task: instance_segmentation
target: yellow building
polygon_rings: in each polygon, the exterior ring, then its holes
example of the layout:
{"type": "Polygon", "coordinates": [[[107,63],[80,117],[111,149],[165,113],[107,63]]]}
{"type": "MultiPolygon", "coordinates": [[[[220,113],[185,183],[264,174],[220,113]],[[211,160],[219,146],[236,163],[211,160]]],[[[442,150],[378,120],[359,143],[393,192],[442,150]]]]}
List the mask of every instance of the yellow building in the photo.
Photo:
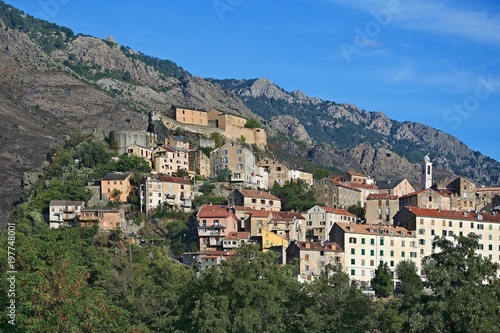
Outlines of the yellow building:
{"type": "Polygon", "coordinates": [[[126,202],[129,195],[133,194],[131,185],[130,181],[131,173],[108,173],[105,177],[101,179],[101,200],[107,200],[117,202],[126,202]]]}
{"type": "Polygon", "coordinates": [[[262,250],[263,252],[267,252],[273,247],[282,247],[287,248],[289,244],[289,240],[278,235],[263,228],[262,233],[262,250]]]}

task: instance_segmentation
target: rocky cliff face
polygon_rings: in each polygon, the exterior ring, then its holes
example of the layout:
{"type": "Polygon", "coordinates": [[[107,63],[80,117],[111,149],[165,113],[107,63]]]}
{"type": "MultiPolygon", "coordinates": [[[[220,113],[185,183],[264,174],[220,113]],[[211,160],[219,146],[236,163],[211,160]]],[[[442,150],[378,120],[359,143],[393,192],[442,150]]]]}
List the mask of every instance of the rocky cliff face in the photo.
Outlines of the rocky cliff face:
{"type": "Polygon", "coordinates": [[[303,126],[307,136],[302,132],[303,141],[311,144],[307,137],[318,143],[310,149],[307,155],[310,161],[320,165],[363,171],[377,177],[393,176],[398,177],[407,177],[414,181],[418,181],[418,165],[425,154],[430,154],[437,169],[447,175],[458,175],[468,177],[480,183],[500,185],[500,163],[468,148],[465,144],[454,137],[431,127],[419,123],[391,121],[385,114],[378,112],[369,112],[349,104],[340,104],[309,97],[301,92],[286,92],[265,78],[255,80],[217,80],[222,88],[231,90],[243,100],[247,106],[269,121],[270,127],[280,128],[280,132],[286,133],[293,138],[297,138],[295,134],[282,124],[281,120],[283,115],[291,116],[303,126]]]}

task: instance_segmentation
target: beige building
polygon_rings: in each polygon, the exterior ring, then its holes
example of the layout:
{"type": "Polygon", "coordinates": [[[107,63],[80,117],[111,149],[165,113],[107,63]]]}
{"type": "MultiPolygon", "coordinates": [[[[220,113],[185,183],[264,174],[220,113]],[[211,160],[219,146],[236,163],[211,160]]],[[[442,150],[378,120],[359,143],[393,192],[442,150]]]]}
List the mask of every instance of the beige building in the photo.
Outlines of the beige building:
{"type": "Polygon", "coordinates": [[[81,209],[85,206],[83,201],[74,201],[56,200],[52,200],[49,204],[49,228],[57,228],[65,226],[74,226],[77,218],[79,217],[81,209]]]}
{"type": "Polygon", "coordinates": [[[317,194],[317,202],[325,202],[325,205],[333,208],[337,208],[345,210],[349,207],[361,203],[361,191],[357,189],[328,178],[324,178],[314,183],[314,188],[317,194]]]}
{"type": "Polygon", "coordinates": [[[446,180],[435,186],[434,188],[441,192],[448,197],[449,197],[450,203],[448,207],[443,209],[447,209],[463,211],[473,211],[477,209],[476,204],[476,184],[468,179],[461,177],[459,177],[453,180],[446,180]]]}
{"type": "Polygon", "coordinates": [[[228,201],[229,205],[239,206],[243,206],[248,207],[254,210],[258,210],[281,211],[281,200],[275,196],[271,194],[264,191],[253,190],[247,189],[237,189],[232,191],[228,197],[228,201]]]}
{"type": "Polygon", "coordinates": [[[210,158],[204,154],[201,150],[190,150],[188,153],[188,161],[189,171],[193,172],[197,175],[201,176],[205,178],[209,178],[211,173],[210,158]]]}
{"type": "Polygon", "coordinates": [[[341,178],[342,183],[343,182],[354,182],[359,184],[374,185],[374,179],[371,177],[359,172],[349,171],[351,172],[346,172],[341,178]]]}
{"type": "Polygon", "coordinates": [[[382,180],[376,181],[376,185],[379,189],[379,193],[384,193],[391,196],[395,196],[399,197],[416,191],[409,181],[405,178],[401,178],[399,179],[392,179],[382,180]]]}
{"type": "Polygon", "coordinates": [[[371,183],[370,185],[361,183],[354,182],[350,181],[352,182],[347,182],[342,185],[344,185],[349,187],[355,189],[359,190],[359,201],[362,207],[366,209],[366,199],[369,195],[373,194],[377,194],[379,193],[379,189],[371,183]]]}
{"type": "Polygon", "coordinates": [[[108,173],[105,177],[101,179],[101,199],[107,201],[107,200],[117,202],[127,202],[127,199],[129,196],[134,194],[130,181],[131,173],[108,173]]]}
{"type": "Polygon", "coordinates": [[[243,145],[235,142],[228,142],[219,148],[212,151],[210,155],[211,171],[211,177],[215,178],[218,169],[230,168],[232,175],[230,181],[233,182],[243,182],[249,184],[256,184],[255,175],[255,157],[252,151],[243,145]]]}
{"type": "Polygon", "coordinates": [[[264,168],[267,171],[268,175],[269,188],[273,187],[275,183],[277,183],[282,186],[285,184],[288,179],[288,170],[287,166],[273,159],[269,158],[265,158],[258,162],[257,165],[264,168]]]}
{"type": "Polygon", "coordinates": [[[393,218],[395,214],[399,211],[399,200],[398,196],[394,195],[390,195],[385,193],[380,193],[378,194],[372,194],[367,197],[366,204],[366,209],[365,216],[367,224],[386,224],[393,225],[393,218]]]}
{"type": "Polygon", "coordinates": [[[429,189],[422,190],[405,195],[399,198],[399,208],[407,206],[435,209],[450,209],[450,199],[439,192],[431,188],[427,188],[429,189]]]}
{"type": "Polygon", "coordinates": [[[296,170],[288,170],[288,175],[287,179],[293,181],[299,180],[300,179],[310,186],[312,186],[314,182],[313,175],[313,174],[302,171],[296,170]]]}
{"type": "Polygon", "coordinates": [[[492,202],[494,197],[500,195],[500,187],[477,187],[476,190],[476,207],[475,211],[480,211],[486,207],[492,207],[492,202]]]}
{"type": "Polygon", "coordinates": [[[357,218],[356,215],[350,213],[344,210],[323,206],[316,205],[307,211],[305,215],[307,218],[305,229],[307,234],[307,230],[313,230],[313,235],[315,240],[324,241],[329,240],[330,231],[334,224],[338,222],[355,223],[357,218]]]}
{"type": "Polygon", "coordinates": [[[479,245],[476,253],[495,262],[500,262],[500,215],[496,215],[480,213],[430,209],[414,207],[405,207],[396,214],[394,220],[396,225],[404,227],[412,231],[416,234],[419,247],[419,260],[432,254],[434,250],[432,246],[434,237],[439,236],[444,237],[449,240],[454,241],[453,236],[466,236],[471,233],[479,235],[479,245]]]}
{"type": "Polygon", "coordinates": [[[190,149],[190,145],[188,141],[184,138],[181,136],[173,135],[171,132],[167,138],[165,138],[164,145],[167,146],[183,148],[183,149],[188,150],[190,149]]]}
{"type": "Polygon", "coordinates": [[[188,171],[189,167],[189,154],[188,150],[180,147],[172,146],[160,146],[155,149],[153,153],[153,164],[155,172],[168,175],[171,175],[178,172],[182,169],[188,171]]]}
{"type": "Polygon", "coordinates": [[[171,109],[173,113],[173,119],[179,122],[192,125],[208,126],[208,120],[207,111],[205,110],[194,108],[189,108],[181,106],[177,106],[173,105],[171,109]]]}
{"type": "Polygon", "coordinates": [[[244,136],[246,144],[254,144],[261,148],[265,147],[267,144],[267,135],[264,129],[260,128],[246,128],[245,125],[247,121],[245,118],[229,114],[213,108],[208,113],[208,119],[209,125],[224,130],[226,138],[233,141],[241,140],[244,136]]]}
{"type": "Polygon", "coordinates": [[[192,191],[192,186],[189,180],[180,177],[164,176],[157,177],[145,177],[143,183],[140,198],[141,208],[145,213],[149,213],[161,205],[165,204],[174,207],[176,207],[185,212],[191,211],[194,198],[194,194],[192,191]]]}
{"type": "Polygon", "coordinates": [[[350,277],[352,281],[356,281],[360,286],[369,285],[371,280],[375,276],[375,271],[380,263],[387,263],[392,273],[400,261],[408,259],[415,262],[419,271],[421,270],[421,263],[420,248],[415,233],[399,226],[377,225],[366,225],[343,223],[335,223],[330,233],[330,240],[336,243],[343,250],[345,258],[344,270],[350,277]]]}
{"type": "Polygon", "coordinates": [[[83,227],[91,227],[97,222],[99,230],[104,231],[109,231],[114,230],[125,227],[125,213],[123,208],[118,208],[102,207],[100,208],[85,208],[81,210],[79,218],[80,224],[83,227]]]}
{"type": "Polygon", "coordinates": [[[293,259],[299,259],[299,266],[295,274],[297,278],[300,282],[310,282],[316,279],[323,274],[324,274],[328,266],[337,266],[344,267],[344,254],[341,248],[334,242],[292,242],[287,249],[287,263],[293,262],[293,259]]]}
{"type": "Polygon", "coordinates": [[[134,144],[127,146],[127,154],[132,155],[138,156],[144,158],[148,163],[150,167],[152,166],[152,162],[153,150],[137,144],[134,144]]]}

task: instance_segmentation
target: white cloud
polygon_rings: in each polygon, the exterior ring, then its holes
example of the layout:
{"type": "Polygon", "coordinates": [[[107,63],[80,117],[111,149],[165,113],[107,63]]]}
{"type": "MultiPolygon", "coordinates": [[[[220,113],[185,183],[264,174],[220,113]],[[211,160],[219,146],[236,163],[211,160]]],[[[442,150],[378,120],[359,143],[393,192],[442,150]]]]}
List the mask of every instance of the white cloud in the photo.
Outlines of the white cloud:
{"type": "Polygon", "coordinates": [[[481,43],[496,44],[500,44],[500,17],[499,13],[489,14],[486,8],[472,10],[464,9],[452,4],[445,1],[415,0],[403,0],[399,1],[395,0],[384,1],[380,0],[366,0],[362,1],[350,0],[330,0],[331,2],[352,7],[365,12],[378,12],[389,9],[390,3],[399,4],[400,10],[391,15],[391,20],[389,24],[395,23],[404,28],[415,30],[424,31],[434,34],[453,36],[481,43]]]}

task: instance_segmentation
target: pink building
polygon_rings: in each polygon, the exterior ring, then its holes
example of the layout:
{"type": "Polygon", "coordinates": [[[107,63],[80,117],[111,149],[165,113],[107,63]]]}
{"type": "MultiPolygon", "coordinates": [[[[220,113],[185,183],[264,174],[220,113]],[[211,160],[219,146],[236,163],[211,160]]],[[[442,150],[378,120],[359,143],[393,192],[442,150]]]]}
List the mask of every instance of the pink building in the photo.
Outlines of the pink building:
{"type": "Polygon", "coordinates": [[[229,206],[213,205],[203,205],[200,209],[197,215],[199,243],[200,252],[207,251],[215,251],[223,249],[223,239],[232,233],[238,231],[238,220],[233,210],[229,206]]]}

